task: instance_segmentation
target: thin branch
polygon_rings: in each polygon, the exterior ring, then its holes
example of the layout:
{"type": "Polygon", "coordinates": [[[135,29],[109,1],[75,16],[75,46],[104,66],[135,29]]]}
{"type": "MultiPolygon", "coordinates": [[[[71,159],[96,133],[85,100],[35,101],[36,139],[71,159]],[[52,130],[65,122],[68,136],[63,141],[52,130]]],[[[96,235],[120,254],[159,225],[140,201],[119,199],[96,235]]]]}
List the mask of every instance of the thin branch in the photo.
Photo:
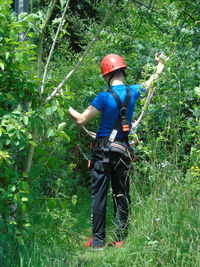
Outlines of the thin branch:
{"type": "Polygon", "coordinates": [[[40,90],[40,91],[41,96],[44,90],[44,85],[47,73],[47,72],[49,65],[53,52],[54,48],[55,48],[55,44],[57,40],[60,30],[62,26],[63,22],[67,9],[69,5],[70,0],[68,0],[68,2],[66,4],[65,8],[63,12],[59,26],[58,26],[56,34],[50,51],[47,61],[44,72],[43,76],[42,83],[40,90]]]}
{"type": "Polygon", "coordinates": [[[137,120],[132,123],[131,132],[138,127],[138,126],[144,115],[151,100],[151,98],[152,98],[155,91],[155,87],[151,90],[149,90],[148,95],[146,99],[146,101],[144,106],[137,120]]]}
{"type": "Polygon", "coordinates": [[[45,19],[43,26],[42,24],[41,34],[44,34],[44,32],[46,29],[48,23],[50,19],[56,3],[58,1],[56,0],[51,0],[50,5],[49,3],[50,8],[48,9],[47,14],[46,21],[45,19]]]}
{"type": "MultiPolygon", "coordinates": [[[[150,18],[148,19],[151,19],[151,21],[160,31],[164,33],[169,34],[168,30],[162,28],[157,22],[152,19],[152,14],[151,14],[148,12],[146,12],[146,16],[150,18]]],[[[149,10],[151,9],[153,12],[152,8],[149,7],[151,6],[142,5],[144,4],[139,2],[139,1],[132,0],[130,1],[134,4],[139,8],[138,4],[141,6],[143,6],[147,8],[149,10]]],[[[150,3],[151,4],[153,1],[150,3]]],[[[158,13],[157,11],[156,13],[158,13]]]]}
{"type": "Polygon", "coordinates": [[[48,5],[50,6],[48,10],[46,18],[42,26],[41,31],[39,38],[38,49],[38,77],[41,77],[41,71],[42,59],[43,49],[44,35],[45,31],[52,14],[54,8],[57,1],[58,0],[51,0],[50,4],[48,5]]]}
{"type": "Polygon", "coordinates": [[[189,13],[185,10],[184,9],[183,14],[185,14],[191,18],[189,19],[191,19],[196,23],[200,22],[200,21],[197,21],[196,18],[195,18],[189,13]]]}
{"type": "MultiPolygon", "coordinates": [[[[30,170],[32,165],[32,161],[34,150],[35,147],[31,144],[30,145],[28,152],[26,164],[24,172],[28,175],[28,174],[30,170]]],[[[34,127],[33,132],[32,139],[31,141],[35,143],[36,143],[38,132],[38,128],[36,127],[34,127]]]]}
{"type": "Polygon", "coordinates": [[[156,13],[160,13],[158,11],[163,9],[159,8],[155,8],[154,5],[155,1],[150,1],[150,2],[149,6],[139,1],[135,0],[131,0],[132,3],[135,4],[138,8],[142,6],[148,9],[149,11],[149,9],[154,12],[156,13]]]}
{"type": "Polygon", "coordinates": [[[59,91],[65,83],[72,75],[75,71],[76,72],[79,67],[89,52],[93,45],[97,39],[99,35],[107,21],[112,11],[112,9],[116,1],[117,0],[114,0],[109,9],[109,10],[103,20],[98,30],[95,35],[91,41],[88,45],[85,51],[82,56],[77,63],[73,69],[67,74],[63,80],[55,89],[45,100],[44,103],[46,103],[50,101],[59,91]]]}
{"type": "Polygon", "coordinates": [[[91,137],[95,139],[96,137],[96,133],[88,130],[85,126],[80,127],[91,137]]]}

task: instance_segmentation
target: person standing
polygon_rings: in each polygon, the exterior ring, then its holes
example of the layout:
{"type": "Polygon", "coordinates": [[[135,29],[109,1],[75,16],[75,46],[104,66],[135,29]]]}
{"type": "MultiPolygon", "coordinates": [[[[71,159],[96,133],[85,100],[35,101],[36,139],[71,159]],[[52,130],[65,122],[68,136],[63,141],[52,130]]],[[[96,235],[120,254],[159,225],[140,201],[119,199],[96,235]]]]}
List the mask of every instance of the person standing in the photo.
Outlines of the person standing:
{"type": "Polygon", "coordinates": [[[130,213],[129,171],[131,167],[131,163],[130,148],[128,140],[128,135],[130,131],[132,119],[136,101],[140,98],[142,92],[147,91],[151,86],[154,81],[158,78],[164,67],[164,63],[162,59],[163,54],[156,54],[155,58],[158,64],[156,71],[145,83],[127,86],[125,84],[125,70],[127,67],[123,58],[116,54],[109,54],[103,58],[100,64],[102,75],[107,82],[109,87],[109,91],[100,92],[82,114],[70,107],[68,111],[73,120],[79,125],[83,126],[101,111],[101,118],[95,141],[93,142],[92,163],[93,167],[91,173],[91,190],[92,206],[91,210],[92,230],[92,237],[82,246],[87,247],[91,247],[97,250],[103,249],[106,243],[106,237],[105,233],[106,223],[106,213],[107,195],[110,181],[112,187],[112,191],[114,211],[114,220],[116,227],[116,239],[111,245],[118,247],[123,245],[128,233],[128,225],[130,213]]]}

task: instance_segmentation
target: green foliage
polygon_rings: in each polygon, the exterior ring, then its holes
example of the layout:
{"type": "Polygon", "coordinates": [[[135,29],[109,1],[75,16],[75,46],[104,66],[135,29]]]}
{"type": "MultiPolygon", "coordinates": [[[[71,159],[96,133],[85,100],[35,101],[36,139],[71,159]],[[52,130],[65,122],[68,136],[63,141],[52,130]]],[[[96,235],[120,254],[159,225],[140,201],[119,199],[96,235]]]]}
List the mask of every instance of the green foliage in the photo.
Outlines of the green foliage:
{"type": "MultiPolygon", "coordinates": [[[[197,203],[196,199],[199,189],[200,146],[199,105],[199,48],[198,44],[199,28],[199,7],[196,1],[151,1],[151,6],[149,1],[116,1],[110,17],[96,42],[75,75],[73,75],[51,101],[44,104],[45,99],[53,91],[75,64],[80,57],[85,44],[89,44],[110,6],[110,1],[71,1],[68,15],[65,19],[48,72],[43,95],[39,95],[40,77],[59,22],[65,1],[58,1],[43,36],[42,31],[48,9],[48,2],[39,0],[34,2],[33,10],[36,14],[21,14],[17,19],[12,13],[10,7],[12,0],[0,1],[0,153],[0,243],[0,261],[10,266],[93,266],[97,263],[102,266],[198,266],[197,244],[199,240],[198,233],[197,203]],[[133,201],[130,231],[126,246],[120,251],[108,248],[94,259],[94,253],[79,251],[79,244],[88,232],[89,214],[84,210],[89,207],[89,202],[85,197],[88,193],[89,175],[84,158],[77,146],[86,154],[90,153],[88,144],[91,140],[71,121],[66,112],[69,105],[82,112],[98,92],[108,88],[100,75],[99,62],[106,54],[117,53],[124,57],[128,65],[127,84],[138,83],[146,80],[153,73],[155,66],[154,56],[156,51],[164,51],[169,57],[164,72],[156,84],[155,95],[137,132],[139,141],[135,148],[138,158],[133,167],[131,191],[133,201]],[[34,148],[33,163],[29,173],[24,174],[29,147],[34,148]],[[19,33],[25,33],[23,42],[18,41],[19,33]],[[43,49],[36,51],[43,37],[43,49]],[[34,129],[39,133],[34,139],[34,129]],[[43,61],[37,66],[38,59],[43,61]]],[[[89,123],[88,129],[96,131],[98,124],[98,118],[89,123]]],[[[134,119],[137,117],[145,102],[141,101],[136,108],[134,119]]]]}
{"type": "MultiPolygon", "coordinates": [[[[1,83],[0,84],[0,134],[1,138],[0,143],[0,165],[1,169],[0,178],[0,200],[1,204],[0,207],[1,241],[1,245],[16,238],[22,245],[24,237],[22,235],[28,226],[27,205],[30,190],[29,186],[22,172],[24,155],[23,150],[31,138],[31,133],[27,126],[32,112],[27,110],[30,101],[34,104],[34,99],[36,94],[37,82],[34,70],[30,70],[29,67],[35,59],[36,53],[34,44],[27,40],[23,42],[19,42],[18,38],[20,32],[26,32],[28,28],[33,21],[34,17],[21,15],[18,20],[11,14],[10,5],[12,1],[1,1],[0,10],[0,22],[1,26],[0,31],[0,65],[1,69],[0,76],[1,83]]],[[[26,36],[29,36],[28,31],[26,36]]]]}

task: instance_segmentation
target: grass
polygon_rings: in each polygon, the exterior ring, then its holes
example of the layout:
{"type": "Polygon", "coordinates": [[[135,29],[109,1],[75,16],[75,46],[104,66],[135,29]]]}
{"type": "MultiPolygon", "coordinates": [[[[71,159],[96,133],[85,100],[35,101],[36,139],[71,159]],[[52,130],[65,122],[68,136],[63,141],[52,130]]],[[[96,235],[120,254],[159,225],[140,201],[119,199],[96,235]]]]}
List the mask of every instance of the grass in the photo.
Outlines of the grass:
{"type": "MultiPolygon", "coordinates": [[[[40,267],[60,267],[64,266],[75,267],[94,267],[98,266],[105,267],[122,267],[126,266],[135,267],[196,267],[200,266],[199,244],[199,211],[198,202],[199,184],[196,184],[196,179],[185,179],[180,171],[169,165],[168,167],[148,170],[148,176],[144,172],[139,173],[136,168],[132,175],[131,189],[132,197],[132,212],[129,230],[129,235],[123,248],[119,248],[105,247],[104,251],[95,251],[81,246],[91,234],[90,219],[90,199],[89,192],[83,191],[78,197],[78,201],[76,205],[63,205],[62,201],[57,201],[55,206],[46,202],[38,203],[33,210],[32,223],[28,245],[21,248],[18,262],[7,260],[6,264],[1,266],[40,267]]],[[[109,194],[108,222],[112,221],[112,208],[111,198],[109,194]]],[[[108,235],[108,240],[113,238],[113,227],[111,223],[108,223],[107,231],[108,235]]],[[[9,252],[14,255],[14,251],[9,252]]]]}

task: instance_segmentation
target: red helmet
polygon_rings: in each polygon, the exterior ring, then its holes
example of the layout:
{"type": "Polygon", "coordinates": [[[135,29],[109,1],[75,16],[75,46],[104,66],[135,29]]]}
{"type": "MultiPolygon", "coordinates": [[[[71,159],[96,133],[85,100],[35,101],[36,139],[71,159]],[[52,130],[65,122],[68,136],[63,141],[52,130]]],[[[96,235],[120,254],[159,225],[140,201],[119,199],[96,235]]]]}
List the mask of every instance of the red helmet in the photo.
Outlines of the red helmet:
{"type": "Polygon", "coordinates": [[[100,64],[101,68],[102,76],[106,76],[105,75],[119,69],[125,68],[127,67],[125,61],[124,62],[123,58],[116,54],[110,54],[106,56],[105,56],[101,62],[100,64]]]}

